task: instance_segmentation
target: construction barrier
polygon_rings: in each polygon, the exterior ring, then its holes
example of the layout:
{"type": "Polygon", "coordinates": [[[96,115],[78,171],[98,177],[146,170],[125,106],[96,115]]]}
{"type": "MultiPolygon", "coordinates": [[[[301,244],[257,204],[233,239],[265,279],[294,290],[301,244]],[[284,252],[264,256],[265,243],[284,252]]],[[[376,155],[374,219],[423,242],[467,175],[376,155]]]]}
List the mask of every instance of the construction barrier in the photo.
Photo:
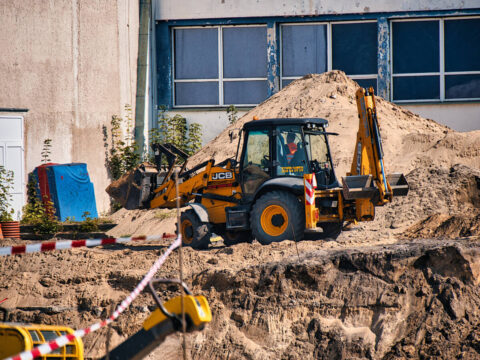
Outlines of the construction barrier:
{"type": "Polygon", "coordinates": [[[84,247],[91,247],[111,244],[124,243],[136,241],[159,241],[159,240],[175,238],[176,234],[164,234],[162,235],[143,236],[131,237],[111,238],[95,239],[73,240],[54,242],[45,242],[38,244],[32,244],[4,247],[0,248],[0,256],[6,256],[27,253],[41,252],[70,249],[84,247]]]}
{"type": "Polygon", "coordinates": [[[105,320],[94,324],[84,329],[77,330],[72,334],[63,335],[47,343],[40,345],[32,350],[23,352],[5,360],[28,360],[48,354],[58,348],[64,346],[76,338],[81,338],[87,334],[98,330],[103,327],[108,325],[118,318],[118,317],[131,303],[140,293],[154,276],[174,249],[175,249],[181,245],[181,235],[179,235],[177,239],[172,243],[161,257],[159,257],[142,280],[132,292],[121,303],[110,317],[105,320]]]}

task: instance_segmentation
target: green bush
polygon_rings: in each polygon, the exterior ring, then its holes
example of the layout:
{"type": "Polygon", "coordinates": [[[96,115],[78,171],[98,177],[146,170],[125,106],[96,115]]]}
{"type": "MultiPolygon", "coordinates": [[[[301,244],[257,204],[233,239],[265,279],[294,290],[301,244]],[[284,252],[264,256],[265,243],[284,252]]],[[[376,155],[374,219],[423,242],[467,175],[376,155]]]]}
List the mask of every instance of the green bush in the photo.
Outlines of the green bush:
{"type": "Polygon", "coordinates": [[[46,198],[43,202],[38,198],[36,187],[36,181],[34,176],[27,185],[27,196],[28,200],[26,205],[23,208],[23,216],[21,220],[21,224],[26,224],[34,226],[33,232],[37,234],[54,234],[62,230],[62,225],[56,217],[55,214],[56,211],[53,202],[46,198]]]}
{"type": "Polygon", "coordinates": [[[80,229],[79,227],[80,232],[87,232],[85,233],[98,232],[99,230],[99,225],[98,227],[99,220],[94,218],[90,217],[90,212],[87,211],[83,213],[82,217],[84,220],[80,224],[80,229]]]}
{"type": "Polygon", "coordinates": [[[14,174],[12,170],[7,170],[4,166],[0,166],[0,222],[9,221],[13,221],[14,208],[10,209],[11,204],[12,200],[12,192],[13,188],[14,174]]]}
{"type": "Polygon", "coordinates": [[[138,166],[141,162],[141,156],[138,145],[135,140],[132,123],[131,110],[130,106],[126,104],[127,115],[126,120],[116,115],[113,115],[110,122],[110,134],[109,136],[107,126],[103,126],[104,143],[105,151],[105,162],[110,176],[115,180],[119,179],[122,175],[138,166]],[[125,134],[123,134],[123,127],[125,130],[125,134]]]}
{"type": "MultiPolygon", "coordinates": [[[[202,145],[202,125],[198,123],[191,123],[189,126],[185,118],[178,114],[172,116],[168,114],[166,106],[161,106],[160,109],[157,122],[157,128],[150,130],[149,134],[150,150],[152,144],[157,143],[163,144],[170,143],[172,144],[189,155],[192,155],[200,149],[202,145]]],[[[152,154],[147,157],[149,162],[154,163],[154,158],[152,154]]]]}
{"type": "Polygon", "coordinates": [[[227,107],[226,113],[227,111],[228,120],[231,125],[235,123],[238,119],[238,111],[234,104],[227,107]]]}

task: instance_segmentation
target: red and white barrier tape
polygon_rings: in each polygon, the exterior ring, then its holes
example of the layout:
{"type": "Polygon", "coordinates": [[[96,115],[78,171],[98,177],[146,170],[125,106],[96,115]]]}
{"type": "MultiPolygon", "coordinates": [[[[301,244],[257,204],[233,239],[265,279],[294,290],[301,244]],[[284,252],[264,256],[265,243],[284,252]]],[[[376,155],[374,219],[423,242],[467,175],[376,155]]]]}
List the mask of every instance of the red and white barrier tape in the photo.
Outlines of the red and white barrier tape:
{"type": "Polygon", "coordinates": [[[33,350],[25,351],[12,357],[7,358],[6,360],[29,360],[49,353],[56,349],[64,346],[76,338],[81,338],[87,334],[95,331],[113,322],[124,311],[146,286],[150,280],[154,277],[156,273],[163,264],[173,250],[180,246],[182,240],[180,234],[177,239],[173,242],[162,256],[156,260],[156,261],[142,280],[132,292],[121,303],[110,317],[100,322],[96,323],[85,329],[77,330],[72,334],[63,335],[49,342],[34,348],[33,350]]]}
{"type": "Polygon", "coordinates": [[[125,243],[135,241],[150,241],[148,240],[156,241],[168,238],[174,238],[177,236],[173,234],[165,234],[161,235],[129,237],[95,239],[77,240],[73,240],[54,242],[45,242],[37,244],[32,244],[4,247],[0,248],[0,256],[6,256],[26,253],[43,252],[57,250],[62,250],[83,247],[91,247],[110,244],[125,243]]]}

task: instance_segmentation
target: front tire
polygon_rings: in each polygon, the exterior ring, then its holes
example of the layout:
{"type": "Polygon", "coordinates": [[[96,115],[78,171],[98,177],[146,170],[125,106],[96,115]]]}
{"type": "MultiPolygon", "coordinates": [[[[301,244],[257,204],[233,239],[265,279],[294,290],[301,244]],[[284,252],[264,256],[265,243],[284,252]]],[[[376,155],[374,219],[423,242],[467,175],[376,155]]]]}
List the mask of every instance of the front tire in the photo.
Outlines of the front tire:
{"type": "Polygon", "coordinates": [[[202,223],[196,214],[193,210],[189,209],[181,214],[180,225],[180,230],[182,237],[182,242],[184,246],[189,246],[195,249],[207,249],[210,243],[211,233],[210,229],[210,225],[202,223]]]}
{"type": "Polygon", "coordinates": [[[253,236],[263,245],[286,240],[300,240],[304,238],[305,222],[305,211],[301,201],[290,192],[282,191],[272,191],[263,195],[257,200],[253,206],[250,219],[253,236]]]}
{"type": "Polygon", "coordinates": [[[343,225],[341,222],[332,222],[328,223],[323,223],[319,225],[321,226],[323,231],[324,237],[329,238],[335,239],[339,236],[342,231],[343,225]]]}

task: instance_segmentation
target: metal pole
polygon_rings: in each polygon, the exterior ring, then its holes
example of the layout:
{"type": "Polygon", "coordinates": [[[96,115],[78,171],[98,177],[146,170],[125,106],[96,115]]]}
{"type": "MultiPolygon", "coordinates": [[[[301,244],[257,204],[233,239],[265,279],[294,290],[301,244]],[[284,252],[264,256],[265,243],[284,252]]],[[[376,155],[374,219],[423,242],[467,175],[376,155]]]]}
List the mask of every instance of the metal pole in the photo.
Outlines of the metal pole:
{"type": "MultiPolygon", "coordinates": [[[[186,332],[186,321],[184,307],[184,290],[182,287],[181,294],[181,302],[182,324],[182,333],[183,341],[182,345],[183,351],[183,359],[187,360],[186,332]]],[[[175,178],[176,196],[177,218],[177,227],[178,235],[181,236],[180,210],[180,201],[178,185],[178,177],[179,171],[177,167],[175,170],[175,178]]],[[[183,240],[178,249],[179,251],[179,266],[180,280],[183,284],[184,279],[183,274],[183,261],[182,246],[183,240]]]]}

